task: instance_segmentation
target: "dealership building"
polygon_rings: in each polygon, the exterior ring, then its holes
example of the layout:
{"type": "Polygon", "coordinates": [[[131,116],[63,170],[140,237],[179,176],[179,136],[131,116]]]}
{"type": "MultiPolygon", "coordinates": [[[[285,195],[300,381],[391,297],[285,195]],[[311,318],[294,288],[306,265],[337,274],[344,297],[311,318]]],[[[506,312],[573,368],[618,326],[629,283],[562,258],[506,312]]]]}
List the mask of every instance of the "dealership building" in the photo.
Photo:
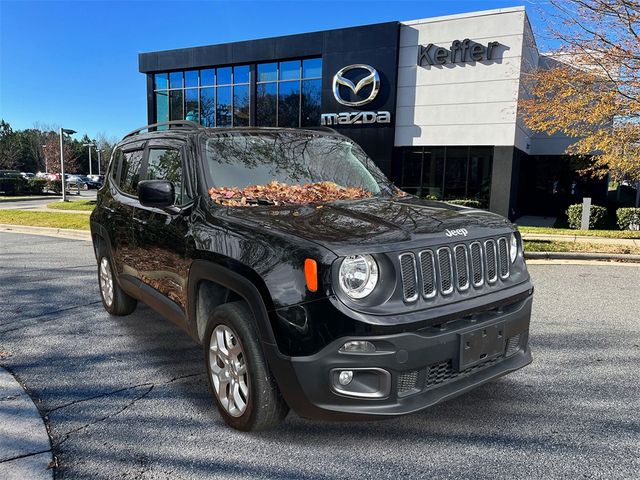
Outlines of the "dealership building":
{"type": "Polygon", "coordinates": [[[539,53],[524,7],[518,7],[409,21],[392,22],[270,38],[140,54],[139,71],[147,75],[148,123],[190,119],[210,127],[253,126],[311,127],[327,126],[357,141],[395,184],[411,193],[443,199],[471,198],[480,200],[489,210],[514,218],[524,214],[551,214],[557,197],[575,182],[575,159],[562,155],[570,139],[532,134],[518,116],[518,100],[526,94],[524,83],[527,72],[552,61],[539,53]]]}

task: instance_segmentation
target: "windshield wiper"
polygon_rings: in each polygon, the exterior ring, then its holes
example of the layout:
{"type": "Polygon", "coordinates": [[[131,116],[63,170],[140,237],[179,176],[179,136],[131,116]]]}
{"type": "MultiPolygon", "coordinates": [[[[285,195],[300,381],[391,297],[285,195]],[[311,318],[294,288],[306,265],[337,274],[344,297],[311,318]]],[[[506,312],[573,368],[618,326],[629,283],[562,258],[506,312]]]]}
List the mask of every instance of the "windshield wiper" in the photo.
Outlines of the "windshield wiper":
{"type": "Polygon", "coordinates": [[[266,198],[251,198],[253,199],[248,199],[246,200],[247,204],[264,205],[276,205],[276,202],[266,198]]]}

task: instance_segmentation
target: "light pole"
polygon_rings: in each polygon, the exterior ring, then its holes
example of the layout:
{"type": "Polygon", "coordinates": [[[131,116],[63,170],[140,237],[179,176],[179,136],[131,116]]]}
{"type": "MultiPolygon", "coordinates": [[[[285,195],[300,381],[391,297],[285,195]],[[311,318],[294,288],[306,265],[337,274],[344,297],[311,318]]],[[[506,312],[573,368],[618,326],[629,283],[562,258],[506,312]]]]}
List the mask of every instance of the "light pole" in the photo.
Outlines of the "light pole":
{"type": "Polygon", "coordinates": [[[42,145],[44,159],[45,161],[45,174],[49,173],[48,172],[48,164],[46,152],[45,147],[46,149],[47,145],[42,145]]]}
{"type": "Polygon", "coordinates": [[[95,149],[96,145],[93,143],[87,143],[82,145],[85,146],[89,148],[89,175],[92,175],[92,165],[91,152],[91,148],[94,147],[95,149]]]}
{"type": "Polygon", "coordinates": [[[98,175],[102,174],[101,173],[101,151],[102,153],[103,149],[97,149],[98,159],[98,175]]]}
{"type": "Polygon", "coordinates": [[[64,169],[64,164],[63,141],[63,134],[67,134],[71,135],[77,133],[75,130],[69,129],[65,129],[60,127],[59,133],[60,139],[60,151],[61,173],[62,200],[63,202],[67,202],[66,195],[66,185],[64,169]]]}

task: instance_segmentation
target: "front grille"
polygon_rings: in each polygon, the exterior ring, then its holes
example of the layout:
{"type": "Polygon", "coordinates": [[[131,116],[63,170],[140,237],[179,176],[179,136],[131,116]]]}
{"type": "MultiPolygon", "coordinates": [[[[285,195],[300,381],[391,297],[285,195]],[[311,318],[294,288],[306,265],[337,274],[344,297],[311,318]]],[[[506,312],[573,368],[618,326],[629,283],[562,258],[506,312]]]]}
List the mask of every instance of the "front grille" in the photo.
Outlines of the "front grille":
{"type": "Polygon", "coordinates": [[[504,280],[510,276],[510,266],[507,238],[502,237],[481,242],[475,241],[469,244],[457,244],[453,248],[445,247],[423,250],[418,253],[418,264],[414,252],[404,252],[399,255],[402,293],[405,301],[414,302],[420,294],[426,299],[432,299],[438,295],[447,296],[451,294],[456,290],[460,292],[466,291],[472,286],[476,288],[482,287],[485,283],[491,285],[495,284],[499,278],[504,280]]]}
{"type": "Polygon", "coordinates": [[[461,377],[470,375],[478,371],[490,367],[500,361],[505,357],[501,356],[484,361],[461,371],[455,371],[451,360],[443,361],[429,365],[422,370],[416,370],[403,373],[398,376],[398,384],[397,391],[399,396],[405,396],[409,394],[427,390],[461,377]]]}
{"type": "Polygon", "coordinates": [[[401,267],[401,277],[403,289],[403,296],[406,301],[415,301],[418,297],[417,273],[416,268],[414,253],[404,253],[399,256],[401,267]]]}
{"type": "Polygon", "coordinates": [[[505,356],[508,357],[516,353],[520,348],[520,334],[518,334],[508,339],[506,349],[505,356]]]}
{"type": "Polygon", "coordinates": [[[444,247],[437,250],[441,292],[443,295],[447,295],[453,292],[453,269],[451,257],[451,252],[448,247],[444,247]]]}

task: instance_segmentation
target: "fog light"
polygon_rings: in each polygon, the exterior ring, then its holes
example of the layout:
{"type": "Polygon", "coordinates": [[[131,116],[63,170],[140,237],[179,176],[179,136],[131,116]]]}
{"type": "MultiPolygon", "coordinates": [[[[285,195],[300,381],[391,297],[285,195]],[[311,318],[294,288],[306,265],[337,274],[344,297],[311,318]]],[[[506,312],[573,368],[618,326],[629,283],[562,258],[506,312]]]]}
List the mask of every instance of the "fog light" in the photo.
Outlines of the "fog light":
{"type": "Polygon", "coordinates": [[[348,341],[341,347],[340,352],[347,353],[371,353],[376,351],[375,346],[371,342],[367,341],[348,341]]]}
{"type": "Polygon", "coordinates": [[[339,377],[339,383],[344,386],[348,385],[352,381],[353,377],[353,371],[347,370],[345,370],[340,372],[339,377]]]}

